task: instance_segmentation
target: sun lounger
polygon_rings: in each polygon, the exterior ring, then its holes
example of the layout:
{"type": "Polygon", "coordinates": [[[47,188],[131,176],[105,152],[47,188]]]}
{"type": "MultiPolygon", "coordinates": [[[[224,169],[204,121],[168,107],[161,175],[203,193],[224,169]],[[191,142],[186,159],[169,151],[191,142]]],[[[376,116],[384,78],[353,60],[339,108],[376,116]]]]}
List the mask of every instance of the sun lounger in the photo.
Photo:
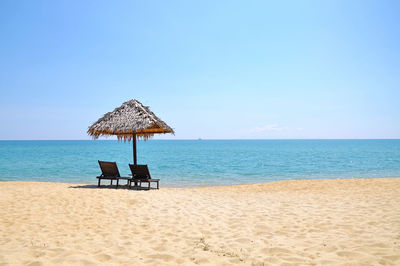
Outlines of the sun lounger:
{"type": "Polygon", "coordinates": [[[130,169],[132,173],[132,178],[129,185],[131,187],[132,182],[137,183],[141,186],[141,183],[148,183],[148,188],[150,191],[151,186],[151,182],[153,182],[157,183],[157,189],[159,189],[159,183],[160,179],[152,179],[147,165],[135,165],[129,164],[130,169]]]}
{"type": "Polygon", "coordinates": [[[117,181],[116,188],[118,188],[119,182],[120,179],[127,180],[128,184],[129,184],[131,178],[127,177],[121,177],[117,166],[116,162],[112,162],[98,161],[99,165],[101,169],[102,173],[101,175],[97,177],[98,181],[98,187],[100,187],[100,183],[102,179],[111,180],[110,185],[112,185],[112,183],[115,179],[117,181]]]}

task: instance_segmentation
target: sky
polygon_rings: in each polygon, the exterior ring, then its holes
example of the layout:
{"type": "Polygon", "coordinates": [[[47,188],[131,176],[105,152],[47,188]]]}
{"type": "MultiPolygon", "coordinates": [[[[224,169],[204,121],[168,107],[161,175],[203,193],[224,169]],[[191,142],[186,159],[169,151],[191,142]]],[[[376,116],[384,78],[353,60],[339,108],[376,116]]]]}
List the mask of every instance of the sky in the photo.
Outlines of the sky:
{"type": "Polygon", "coordinates": [[[163,139],[327,139],[400,138],[400,1],[374,0],[328,1],[154,1],[25,1],[1,0],[0,8],[0,139],[7,140],[31,139],[91,139],[86,133],[89,126],[103,115],[131,99],[139,100],[173,128],[177,134],[155,137],[163,139]]]}

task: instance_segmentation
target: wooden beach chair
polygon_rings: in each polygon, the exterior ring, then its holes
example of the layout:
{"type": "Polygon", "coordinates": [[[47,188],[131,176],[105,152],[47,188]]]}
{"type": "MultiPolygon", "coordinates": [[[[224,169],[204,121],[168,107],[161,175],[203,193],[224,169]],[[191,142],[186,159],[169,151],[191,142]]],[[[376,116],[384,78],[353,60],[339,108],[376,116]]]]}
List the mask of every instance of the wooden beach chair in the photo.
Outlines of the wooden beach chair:
{"type": "Polygon", "coordinates": [[[129,164],[130,169],[132,173],[132,178],[129,185],[131,187],[132,182],[134,182],[136,186],[137,182],[141,188],[141,183],[148,183],[148,190],[150,190],[151,186],[151,182],[153,182],[157,183],[157,189],[159,189],[159,183],[160,179],[152,179],[147,165],[137,165],[129,164]]]}
{"type": "Polygon", "coordinates": [[[101,175],[96,177],[98,180],[98,187],[100,187],[100,183],[102,179],[110,180],[110,184],[111,186],[114,180],[118,181],[116,182],[116,188],[118,188],[119,182],[120,179],[127,180],[127,181],[129,185],[129,180],[132,178],[126,177],[121,177],[117,166],[116,162],[112,162],[98,161],[99,165],[101,169],[102,173],[101,175]]]}

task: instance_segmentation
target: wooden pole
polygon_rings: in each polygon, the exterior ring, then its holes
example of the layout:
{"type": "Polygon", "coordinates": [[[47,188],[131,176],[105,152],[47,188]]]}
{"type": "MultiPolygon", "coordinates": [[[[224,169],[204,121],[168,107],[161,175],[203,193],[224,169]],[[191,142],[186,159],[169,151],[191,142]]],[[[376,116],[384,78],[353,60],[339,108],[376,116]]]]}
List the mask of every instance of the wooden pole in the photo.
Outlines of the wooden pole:
{"type": "Polygon", "coordinates": [[[133,159],[134,165],[137,165],[137,156],[136,141],[136,133],[133,133],[132,141],[133,145],[133,159]]]}

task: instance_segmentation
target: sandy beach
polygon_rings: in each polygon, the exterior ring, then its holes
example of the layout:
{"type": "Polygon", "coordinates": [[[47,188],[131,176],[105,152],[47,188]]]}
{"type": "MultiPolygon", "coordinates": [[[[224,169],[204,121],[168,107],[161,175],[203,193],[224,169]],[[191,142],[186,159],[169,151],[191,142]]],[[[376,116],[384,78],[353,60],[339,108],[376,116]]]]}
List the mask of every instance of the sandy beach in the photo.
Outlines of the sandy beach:
{"type": "Polygon", "coordinates": [[[235,264],[253,265],[274,264],[309,264],[400,265],[400,178],[383,179],[313,180],[284,181],[250,185],[182,189],[166,188],[149,191],[103,188],[99,189],[94,186],[59,183],[24,182],[0,182],[0,265],[89,265],[93,264],[122,265],[179,265],[212,264],[220,265],[235,264]]]}

